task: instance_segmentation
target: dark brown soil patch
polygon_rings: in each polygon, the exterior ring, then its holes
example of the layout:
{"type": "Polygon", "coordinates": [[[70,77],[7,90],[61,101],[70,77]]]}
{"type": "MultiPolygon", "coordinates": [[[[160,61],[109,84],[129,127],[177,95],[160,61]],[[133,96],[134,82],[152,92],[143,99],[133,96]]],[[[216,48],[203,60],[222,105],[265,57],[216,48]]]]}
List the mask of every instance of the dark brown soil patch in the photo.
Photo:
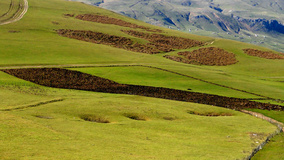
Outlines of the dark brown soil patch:
{"type": "Polygon", "coordinates": [[[231,113],[223,113],[225,112],[218,113],[214,112],[202,113],[194,111],[188,111],[189,114],[192,114],[202,116],[214,117],[223,116],[233,116],[233,114],[231,113]]]}
{"type": "Polygon", "coordinates": [[[114,47],[120,48],[136,52],[146,53],[151,54],[155,54],[163,52],[169,52],[174,50],[175,49],[185,49],[189,48],[203,45],[203,42],[201,42],[189,39],[177,37],[161,35],[162,34],[150,34],[141,32],[133,31],[123,31],[130,34],[135,33],[135,35],[134,36],[148,40],[151,43],[145,44],[135,43],[130,39],[129,38],[112,35],[104,34],[104,33],[89,31],[77,30],[59,29],[61,30],[57,30],[57,33],[62,36],[75,39],[94,43],[99,44],[110,45],[114,47]]]}
{"type": "Polygon", "coordinates": [[[132,36],[145,39],[149,41],[151,43],[148,45],[154,46],[158,49],[164,52],[169,52],[174,50],[172,49],[187,49],[192,47],[203,46],[204,44],[203,42],[195,40],[179,37],[171,36],[167,36],[160,34],[152,34],[141,32],[136,31],[132,30],[124,30],[122,31],[132,36]]]}
{"type": "Polygon", "coordinates": [[[64,16],[69,17],[74,17],[76,15],[74,14],[64,14],[64,16]]]}
{"type": "Polygon", "coordinates": [[[166,99],[189,102],[191,102],[210,105],[239,110],[246,108],[251,108],[273,110],[284,110],[284,106],[277,105],[246,100],[246,99],[233,98],[209,94],[172,89],[166,88],[145,86],[133,85],[120,84],[110,80],[94,76],[80,72],[63,69],[55,68],[33,68],[29,69],[18,69],[0,70],[9,74],[28,81],[34,82],[34,83],[50,87],[70,89],[74,89],[91,91],[109,93],[123,94],[136,95],[166,99]]]}
{"type": "Polygon", "coordinates": [[[235,57],[235,54],[231,53],[228,52],[220,48],[210,47],[206,48],[202,48],[195,50],[191,52],[188,51],[184,52],[180,52],[177,54],[184,57],[184,58],[173,56],[166,56],[166,58],[176,61],[177,61],[189,64],[209,65],[210,66],[223,66],[230,65],[234,64],[238,62],[235,57]]]}
{"type": "Polygon", "coordinates": [[[91,114],[83,114],[85,115],[81,115],[80,118],[86,121],[94,122],[101,123],[110,123],[110,122],[107,118],[91,114]]]}
{"type": "Polygon", "coordinates": [[[7,31],[10,33],[19,33],[21,31],[9,30],[11,31],[7,31]]]}
{"type": "Polygon", "coordinates": [[[251,56],[254,56],[262,58],[271,59],[284,59],[284,55],[280,55],[272,52],[267,51],[263,51],[254,49],[243,49],[244,53],[245,53],[251,56]]]}
{"type": "Polygon", "coordinates": [[[45,119],[55,119],[53,117],[40,115],[35,115],[35,117],[45,119]]]}
{"type": "Polygon", "coordinates": [[[137,52],[152,54],[160,53],[161,51],[152,46],[141,44],[135,43],[130,39],[129,38],[112,35],[110,35],[98,32],[88,31],[77,30],[59,29],[61,30],[57,30],[57,33],[62,36],[74,39],[90,42],[98,44],[110,45],[114,47],[120,48],[132,51],[137,52]]]}
{"type": "Polygon", "coordinates": [[[149,118],[141,114],[135,113],[126,113],[125,116],[129,118],[134,120],[138,120],[147,121],[149,118]]]}
{"type": "Polygon", "coordinates": [[[157,29],[151,29],[151,28],[138,25],[128,22],[118,19],[109,17],[104,15],[85,14],[80,14],[82,15],[77,15],[75,18],[86,21],[97,22],[97,23],[110,24],[118,25],[120,26],[132,28],[136,28],[143,29],[147,31],[154,32],[162,32],[161,30],[157,29]]]}

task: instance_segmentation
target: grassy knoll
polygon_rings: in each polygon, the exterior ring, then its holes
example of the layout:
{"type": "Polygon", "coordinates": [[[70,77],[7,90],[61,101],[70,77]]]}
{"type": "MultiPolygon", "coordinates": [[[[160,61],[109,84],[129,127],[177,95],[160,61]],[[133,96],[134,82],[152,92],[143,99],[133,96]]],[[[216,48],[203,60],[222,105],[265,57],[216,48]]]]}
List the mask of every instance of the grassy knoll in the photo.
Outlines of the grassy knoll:
{"type": "MultiPolygon", "coordinates": [[[[15,78],[0,71],[0,131],[0,159],[95,159],[139,159],[241,159],[248,155],[258,143],[275,130],[274,126],[269,123],[241,113],[218,107],[127,95],[108,94],[62,89],[54,89],[40,86],[15,78]],[[224,114],[233,116],[206,117],[208,113],[224,114]],[[87,121],[90,119],[106,120],[111,123],[99,123],[87,121]],[[144,121],[130,119],[135,116],[144,121]],[[52,102],[60,98],[64,101],[52,102]],[[252,137],[253,133],[257,133],[258,137],[252,137]],[[2,111],[6,109],[16,109],[11,111],[2,111]],[[189,114],[198,112],[200,115],[189,114]]],[[[163,34],[201,40],[205,42],[214,42],[210,46],[219,47],[235,54],[239,62],[234,65],[221,67],[189,65],[172,61],[164,58],[164,54],[151,55],[128,51],[108,46],[71,39],[57,35],[56,29],[90,30],[129,38],[136,42],[146,43],[148,41],[128,35],[120,30],[129,28],[119,26],[88,22],[69,17],[63,14],[82,14],[89,13],[106,15],[155,29],[157,27],[119,15],[109,11],[79,3],[62,0],[29,0],[29,9],[26,15],[19,21],[11,24],[0,26],[0,68],[15,66],[36,66],[54,64],[59,65],[91,65],[95,66],[121,64],[130,65],[134,64],[158,67],[166,69],[212,82],[274,98],[284,99],[283,71],[283,61],[277,60],[268,60],[249,56],[243,53],[242,48],[262,48],[247,44],[227,40],[215,39],[187,34],[162,28],[163,34]]],[[[221,95],[245,98],[259,98],[258,96],[247,94],[167,72],[151,68],[139,67],[96,67],[92,68],[73,68],[73,69],[110,79],[122,83],[166,87],[221,95]]],[[[174,51],[166,54],[175,54],[180,51],[174,51]]]]}

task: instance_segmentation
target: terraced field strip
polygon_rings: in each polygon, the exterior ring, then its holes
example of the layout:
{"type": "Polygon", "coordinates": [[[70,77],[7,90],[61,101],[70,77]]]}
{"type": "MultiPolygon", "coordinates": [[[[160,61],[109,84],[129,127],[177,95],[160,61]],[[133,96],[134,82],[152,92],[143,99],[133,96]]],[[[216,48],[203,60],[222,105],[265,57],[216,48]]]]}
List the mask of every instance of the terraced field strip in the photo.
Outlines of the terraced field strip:
{"type": "Polygon", "coordinates": [[[28,69],[18,69],[0,70],[9,74],[22,79],[41,85],[49,87],[68,89],[84,90],[89,91],[108,93],[121,94],[135,95],[165,99],[188,102],[210,105],[233,109],[234,110],[239,110],[247,108],[256,109],[277,110],[282,111],[284,110],[284,106],[277,105],[246,100],[247,99],[234,98],[209,94],[172,89],[159,87],[155,87],[135,85],[120,84],[111,80],[76,71],[69,70],[65,69],[55,68],[32,68],[28,69]]]}
{"type": "Polygon", "coordinates": [[[23,16],[27,13],[28,9],[28,1],[26,0],[11,0],[10,6],[8,11],[4,14],[0,16],[0,25],[3,25],[12,23],[18,21],[23,18],[23,16]]]}
{"type": "Polygon", "coordinates": [[[30,68],[72,68],[79,68],[98,67],[142,67],[151,68],[163,71],[174,74],[189,78],[203,82],[221,87],[237,91],[244,93],[250,94],[256,96],[261,97],[263,98],[255,99],[246,99],[249,100],[271,100],[276,101],[280,103],[284,103],[284,100],[277,99],[269,97],[254,93],[239,89],[228,86],[223,85],[205,80],[191,76],[173,71],[166,69],[152,66],[144,65],[121,64],[119,65],[113,64],[115,65],[103,65],[85,64],[67,64],[65,65],[44,65],[26,66],[0,66],[0,69],[11,69],[30,68]]]}

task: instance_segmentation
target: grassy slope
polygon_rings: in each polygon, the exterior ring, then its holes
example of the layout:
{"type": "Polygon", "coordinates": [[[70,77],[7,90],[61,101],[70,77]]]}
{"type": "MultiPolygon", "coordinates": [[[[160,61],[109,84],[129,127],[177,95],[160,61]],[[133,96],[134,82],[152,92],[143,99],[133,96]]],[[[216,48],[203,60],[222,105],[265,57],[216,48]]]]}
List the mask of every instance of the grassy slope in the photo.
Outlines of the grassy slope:
{"type": "MultiPolygon", "coordinates": [[[[219,117],[215,118],[194,116],[186,113],[187,109],[206,111],[208,110],[232,112],[227,110],[200,105],[132,96],[103,94],[53,89],[49,89],[16,79],[0,72],[0,83],[1,87],[0,94],[6,98],[0,103],[1,109],[17,107],[64,97],[65,101],[19,111],[7,112],[1,112],[1,134],[2,140],[1,154],[5,159],[14,155],[13,159],[66,158],[78,158],[87,159],[94,156],[111,159],[113,155],[126,159],[145,159],[147,155],[158,158],[169,157],[175,160],[179,156],[194,159],[217,157],[221,159],[240,157],[247,155],[252,148],[251,144],[255,142],[249,138],[248,132],[267,133],[273,132],[274,127],[267,123],[242,114],[234,112],[235,116],[231,117],[219,117]],[[82,121],[78,117],[80,113],[88,113],[92,112],[108,116],[117,123],[111,124],[96,124],[82,121]],[[134,110],[150,117],[151,121],[141,122],[130,120],[122,116],[123,112],[134,112],[134,110]],[[179,120],[170,122],[174,124],[169,126],[169,122],[162,119],[164,115],[176,116],[179,120]],[[53,117],[54,119],[41,119],[34,117],[35,113],[53,117]],[[104,154],[104,152],[109,153],[109,149],[114,147],[113,143],[122,146],[116,148],[115,154],[104,154]],[[154,140],[149,142],[144,135],[150,135],[154,140]],[[198,148],[205,149],[206,153],[201,152],[198,148]],[[226,139],[229,134],[234,140],[226,139]],[[259,124],[250,128],[249,124],[259,124]],[[167,155],[173,150],[176,154],[167,155]],[[215,125],[211,127],[212,119],[215,125]],[[172,144],[177,144],[174,150],[172,144]],[[125,136],[126,132],[132,134],[125,136]],[[192,137],[187,134],[192,133],[192,137]],[[213,144],[218,144],[216,148],[213,144]]],[[[163,58],[163,54],[155,55],[149,55],[131,52],[107,46],[88,43],[61,37],[56,34],[54,29],[68,28],[73,29],[85,29],[129,37],[137,41],[142,41],[118,31],[124,27],[85,22],[71,18],[63,17],[64,13],[96,13],[105,14],[142,25],[149,26],[149,25],[113,13],[108,11],[77,3],[60,0],[29,0],[30,7],[28,12],[21,21],[1,27],[0,48],[0,66],[15,65],[62,64],[141,64],[161,67],[207,80],[262,94],[276,98],[283,98],[283,83],[272,81],[271,76],[276,77],[283,75],[283,71],[277,69],[283,66],[283,61],[265,60],[244,55],[239,46],[246,48],[253,46],[237,42],[216,39],[213,45],[224,48],[236,54],[241,63],[232,66],[224,67],[212,67],[188,65],[170,61],[163,58]],[[21,31],[18,33],[9,33],[10,30],[21,31]],[[262,67],[259,71],[251,66],[262,67]],[[52,21],[60,23],[55,26],[52,21]],[[260,88],[259,84],[267,84],[260,88]],[[254,71],[253,75],[249,76],[254,71]]],[[[137,73],[131,68],[124,70],[120,70],[120,74],[133,73],[121,78],[113,72],[116,70],[112,67],[110,77],[124,82],[137,84],[146,79],[143,83],[149,85],[151,81],[156,80],[150,85],[182,89],[195,88],[201,91],[223,95],[227,92],[229,96],[252,97],[232,91],[187,79],[169,74],[164,74],[152,69],[140,69],[137,73]],[[168,79],[172,78],[176,83],[166,82],[154,76],[145,78],[149,73],[163,76],[168,79]],[[194,82],[194,86],[188,86],[187,82],[194,82]]],[[[165,29],[166,34],[187,37],[212,42],[211,38],[195,36],[165,29]]],[[[97,74],[101,71],[91,69],[91,73],[97,74]]]]}
{"type": "Polygon", "coordinates": [[[9,7],[10,1],[1,1],[0,4],[0,16],[1,16],[6,13],[9,9],[9,7]]]}
{"type": "MultiPolygon", "coordinates": [[[[246,156],[257,144],[256,142],[264,139],[267,134],[275,129],[275,127],[266,122],[238,112],[221,108],[203,105],[135,96],[123,95],[117,95],[69,90],[52,89],[44,87],[38,87],[44,90],[45,95],[51,95],[55,98],[64,98],[65,100],[61,102],[53,103],[31,108],[6,112],[1,112],[1,141],[0,145],[1,159],[94,159],[137,159],[149,159],[153,158],[160,159],[206,159],[210,158],[227,159],[241,158],[246,156]],[[86,122],[78,117],[83,114],[93,114],[102,116],[113,122],[109,124],[102,124],[91,122],[86,122]],[[226,113],[232,113],[234,116],[224,117],[206,117],[188,114],[187,111],[226,113]],[[138,113],[144,116],[148,117],[149,121],[137,121],[129,119],[124,116],[125,113],[138,113]],[[256,139],[251,139],[249,135],[253,133],[261,135],[256,139]],[[176,120],[171,121],[165,120],[164,117],[170,117],[176,120]],[[46,117],[48,118],[39,118],[35,116],[46,117]]],[[[36,88],[34,91],[18,93],[17,97],[30,95],[27,100],[39,101],[32,99],[39,96],[36,88]]],[[[0,93],[7,93],[6,97],[13,96],[6,92],[9,89],[1,88],[0,93]]],[[[11,76],[10,81],[17,81],[19,80],[11,76]]],[[[11,104],[10,108],[19,106],[16,104],[11,104]]],[[[6,99],[3,103],[13,102],[6,99]]],[[[21,86],[18,91],[25,90],[21,86]]],[[[40,100],[45,101],[46,96],[40,100]]]]}

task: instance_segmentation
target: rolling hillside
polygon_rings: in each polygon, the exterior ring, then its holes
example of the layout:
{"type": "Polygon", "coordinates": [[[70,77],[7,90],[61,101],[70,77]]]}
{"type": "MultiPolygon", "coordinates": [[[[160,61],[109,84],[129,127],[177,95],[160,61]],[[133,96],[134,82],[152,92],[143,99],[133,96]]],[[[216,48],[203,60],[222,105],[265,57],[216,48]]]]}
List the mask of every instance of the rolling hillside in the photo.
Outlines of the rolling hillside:
{"type": "MultiPolygon", "coordinates": [[[[284,91],[284,73],[283,54],[266,48],[235,41],[194,35],[155,26],[97,7],[81,3],[62,0],[28,0],[28,10],[19,21],[0,26],[0,159],[243,159],[249,157],[256,148],[270,135],[278,131],[277,127],[268,122],[237,111],[246,108],[268,115],[282,122],[276,115],[283,115],[284,91]]],[[[1,7],[7,9],[14,7],[13,1],[8,0],[1,2],[1,7]]],[[[279,135],[275,141],[276,147],[284,138],[279,135]]],[[[284,152],[280,149],[275,149],[274,156],[284,152]]]]}
{"type": "Polygon", "coordinates": [[[130,17],[144,21],[148,23],[173,29],[196,34],[231,39],[254,44],[271,48],[272,49],[284,52],[283,44],[284,24],[283,13],[284,15],[284,2],[280,0],[264,1],[266,0],[235,0],[231,1],[221,0],[204,0],[200,1],[196,0],[156,0],[152,1],[146,0],[125,0],[121,1],[113,0],[73,0],[75,1],[79,1],[105,8],[130,17]]]}

